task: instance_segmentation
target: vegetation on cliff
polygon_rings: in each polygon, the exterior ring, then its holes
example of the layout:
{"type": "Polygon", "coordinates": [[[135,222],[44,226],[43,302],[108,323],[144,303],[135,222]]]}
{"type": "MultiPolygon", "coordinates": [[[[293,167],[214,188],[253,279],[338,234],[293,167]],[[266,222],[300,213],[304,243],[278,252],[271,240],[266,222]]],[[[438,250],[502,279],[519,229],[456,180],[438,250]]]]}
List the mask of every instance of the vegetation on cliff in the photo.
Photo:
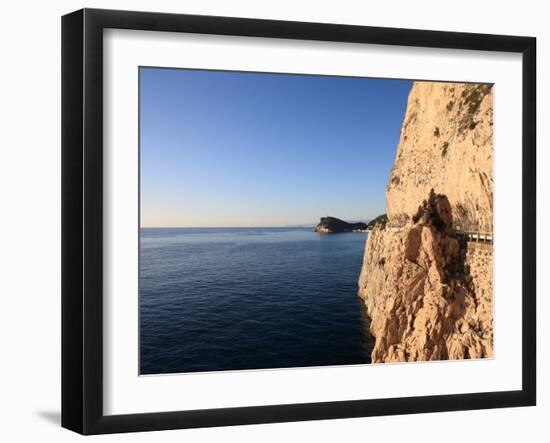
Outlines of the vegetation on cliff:
{"type": "Polygon", "coordinates": [[[388,218],[386,214],[382,214],[369,221],[367,225],[369,230],[371,230],[376,226],[378,225],[383,228],[385,227],[387,222],[388,222],[388,218]]]}

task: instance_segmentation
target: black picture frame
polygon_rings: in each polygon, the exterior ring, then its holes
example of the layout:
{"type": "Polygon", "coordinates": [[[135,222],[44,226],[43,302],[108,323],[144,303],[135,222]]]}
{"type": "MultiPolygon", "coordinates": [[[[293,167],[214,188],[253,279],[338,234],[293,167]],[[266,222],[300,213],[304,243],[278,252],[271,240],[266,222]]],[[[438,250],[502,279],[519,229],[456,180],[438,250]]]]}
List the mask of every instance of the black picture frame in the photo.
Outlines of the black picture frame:
{"type": "Polygon", "coordinates": [[[536,38],[526,37],[431,31],[207,16],[83,9],[64,16],[62,20],[62,426],[82,434],[95,434],[342,418],[525,406],[536,405],[536,103],[536,38]],[[509,52],[522,54],[523,73],[522,86],[522,156],[523,160],[522,265],[522,390],[476,393],[298,404],[291,404],[122,415],[103,415],[103,310],[102,287],[103,252],[103,172],[102,168],[103,108],[103,30],[108,28],[326,41],[509,52]]]}

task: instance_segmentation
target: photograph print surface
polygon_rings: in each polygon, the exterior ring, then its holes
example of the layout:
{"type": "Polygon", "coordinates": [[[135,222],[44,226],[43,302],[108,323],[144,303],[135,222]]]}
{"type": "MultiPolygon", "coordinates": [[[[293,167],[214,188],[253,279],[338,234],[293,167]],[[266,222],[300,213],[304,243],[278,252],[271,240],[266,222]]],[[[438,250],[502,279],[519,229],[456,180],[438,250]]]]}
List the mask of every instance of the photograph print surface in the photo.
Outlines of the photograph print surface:
{"type": "Polygon", "coordinates": [[[489,84],[144,67],[139,70],[140,230],[139,308],[140,366],[141,375],[232,370],[268,369],[422,361],[493,358],[493,87],[489,84]]]}

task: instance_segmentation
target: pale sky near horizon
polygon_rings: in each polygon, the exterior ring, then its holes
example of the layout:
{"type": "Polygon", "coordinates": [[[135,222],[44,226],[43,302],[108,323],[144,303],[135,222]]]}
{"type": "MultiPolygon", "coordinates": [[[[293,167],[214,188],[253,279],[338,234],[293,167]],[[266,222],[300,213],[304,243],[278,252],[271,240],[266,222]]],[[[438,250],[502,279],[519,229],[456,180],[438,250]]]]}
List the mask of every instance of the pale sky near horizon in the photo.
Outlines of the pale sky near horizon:
{"type": "Polygon", "coordinates": [[[236,227],[285,226],[317,223],[320,217],[329,215],[350,221],[367,220],[385,212],[385,190],[397,147],[411,81],[340,77],[252,73],[152,68],[140,68],[140,153],[141,227],[236,227]]]}

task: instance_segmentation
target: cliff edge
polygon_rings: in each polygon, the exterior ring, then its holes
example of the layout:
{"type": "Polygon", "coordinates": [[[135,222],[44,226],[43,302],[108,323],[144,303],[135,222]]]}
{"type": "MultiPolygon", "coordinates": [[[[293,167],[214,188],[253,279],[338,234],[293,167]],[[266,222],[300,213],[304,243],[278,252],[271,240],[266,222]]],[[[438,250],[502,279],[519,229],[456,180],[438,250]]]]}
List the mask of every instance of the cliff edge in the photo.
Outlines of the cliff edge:
{"type": "Polygon", "coordinates": [[[492,92],[490,86],[441,83],[415,82],[410,93],[396,158],[387,188],[388,224],[374,228],[368,236],[359,283],[359,295],[366,304],[375,341],[372,357],[372,363],[493,357],[493,322],[492,243],[472,243],[465,232],[469,230],[492,232],[492,92]]]}

